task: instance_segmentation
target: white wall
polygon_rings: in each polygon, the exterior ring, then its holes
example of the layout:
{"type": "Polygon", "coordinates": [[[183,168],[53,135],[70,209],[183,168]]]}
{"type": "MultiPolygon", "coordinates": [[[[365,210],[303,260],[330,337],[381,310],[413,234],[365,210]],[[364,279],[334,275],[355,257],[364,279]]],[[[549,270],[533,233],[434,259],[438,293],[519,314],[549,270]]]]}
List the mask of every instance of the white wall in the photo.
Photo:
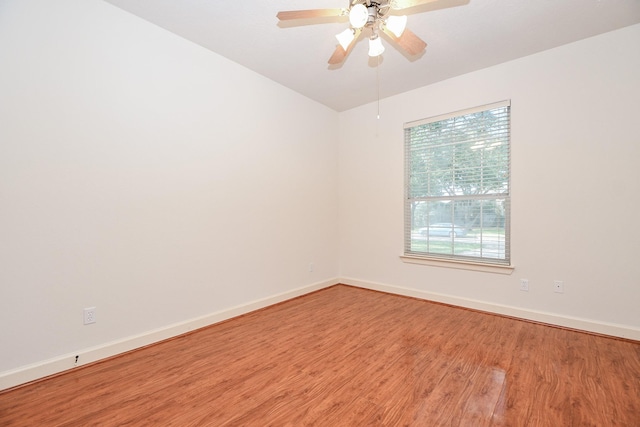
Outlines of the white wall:
{"type": "Polygon", "coordinates": [[[341,275],[346,282],[547,321],[640,339],[640,228],[637,221],[640,210],[640,141],[638,124],[640,109],[640,24],[422,88],[381,101],[381,119],[376,121],[376,105],[370,104],[340,114],[340,251],[341,275]],[[516,268],[512,276],[402,263],[399,257],[403,250],[403,123],[506,99],[512,102],[512,261],[516,268]],[[552,292],[553,280],[564,280],[564,295],[552,292]],[[530,292],[519,291],[519,278],[529,278],[530,292]]]}
{"type": "Polygon", "coordinates": [[[236,64],[99,0],[4,0],[0,8],[0,374],[175,324],[337,278],[337,170],[338,114],[236,64]],[[97,306],[97,324],[82,326],[82,308],[97,306]]]}
{"type": "Polygon", "coordinates": [[[640,148],[637,135],[640,63],[640,26],[635,26],[463,76],[382,101],[380,122],[373,104],[339,114],[178,37],[98,0],[5,0],[0,3],[0,373],[0,388],[70,367],[72,354],[100,356],[145,342],[134,337],[160,338],[181,329],[170,325],[199,324],[334,282],[339,274],[345,282],[602,331],[640,339],[640,262],[640,229],[637,225],[640,148]],[[504,99],[512,99],[513,171],[512,234],[514,275],[508,276],[402,263],[403,123],[504,99]],[[81,325],[82,307],[97,306],[97,324],[81,325]],[[554,279],[565,280],[565,294],[554,294],[550,288],[554,279]],[[518,291],[519,277],[531,280],[529,293],[518,291]]]}

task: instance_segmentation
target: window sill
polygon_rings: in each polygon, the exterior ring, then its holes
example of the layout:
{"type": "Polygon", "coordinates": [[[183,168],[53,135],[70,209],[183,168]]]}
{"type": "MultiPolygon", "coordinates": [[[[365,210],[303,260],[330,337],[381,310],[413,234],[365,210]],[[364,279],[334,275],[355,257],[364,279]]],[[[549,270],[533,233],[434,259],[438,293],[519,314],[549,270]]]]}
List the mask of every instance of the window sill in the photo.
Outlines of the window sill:
{"type": "Polygon", "coordinates": [[[484,272],[511,275],[515,267],[511,265],[503,265],[482,263],[447,259],[412,256],[403,255],[399,257],[403,262],[408,263],[442,267],[468,270],[484,272]]]}

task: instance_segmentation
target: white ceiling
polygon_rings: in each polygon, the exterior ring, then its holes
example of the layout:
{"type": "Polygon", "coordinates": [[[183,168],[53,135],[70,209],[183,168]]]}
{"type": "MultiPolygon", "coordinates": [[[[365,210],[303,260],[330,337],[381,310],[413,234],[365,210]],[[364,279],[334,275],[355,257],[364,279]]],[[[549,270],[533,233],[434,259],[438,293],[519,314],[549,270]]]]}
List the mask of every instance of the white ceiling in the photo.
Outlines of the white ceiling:
{"type": "Polygon", "coordinates": [[[276,18],[277,11],[288,10],[337,8],[348,7],[348,0],[104,0],[234,61],[335,110],[342,111],[370,102],[456,76],[640,22],[640,0],[444,0],[408,9],[408,27],[428,44],[426,52],[418,58],[407,58],[388,39],[382,40],[386,48],[379,65],[367,56],[367,42],[362,37],[342,66],[330,68],[327,62],[337,44],[335,35],[349,26],[346,18],[340,22],[320,20],[281,24],[276,18]]]}

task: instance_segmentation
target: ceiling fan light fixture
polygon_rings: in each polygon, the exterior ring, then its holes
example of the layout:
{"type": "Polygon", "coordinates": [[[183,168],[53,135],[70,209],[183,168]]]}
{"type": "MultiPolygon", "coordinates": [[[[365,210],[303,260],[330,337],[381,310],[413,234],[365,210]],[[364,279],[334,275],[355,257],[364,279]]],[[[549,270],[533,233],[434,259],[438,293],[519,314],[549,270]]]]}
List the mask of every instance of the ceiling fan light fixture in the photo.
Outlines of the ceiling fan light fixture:
{"type": "Polygon", "coordinates": [[[380,55],[384,52],[385,49],[380,38],[376,36],[369,39],[369,50],[368,55],[371,57],[376,57],[380,55]]]}
{"type": "Polygon", "coordinates": [[[349,20],[352,27],[359,29],[364,27],[367,22],[368,18],[368,10],[364,5],[360,3],[352,6],[349,12],[349,20]]]}
{"type": "Polygon", "coordinates": [[[378,36],[380,31],[384,32],[391,42],[395,44],[410,57],[415,57],[424,52],[427,44],[412,32],[406,28],[407,18],[396,13],[396,11],[432,2],[437,0],[349,0],[349,5],[345,8],[279,11],[276,16],[280,22],[320,18],[333,18],[341,20],[347,17],[351,26],[335,36],[339,44],[335,49],[328,62],[331,66],[343,63],[356,43],[359,41],[364,29],[369,35],[369,50],[368,54],[372,57],[378,57],[386,50],[378,36]]]}
{"type": "Polygon", "coordinates": [[[387,18],[385,24],[386,28],[393,33],[396,37],[400,37],[404,31],[406,27],[407,21],[407,16],[398,16],[392,15],[387,18]]]}
{"type": "Polygon", "coordinates": [[[354,32],[351,28],[348,28],[335,36],[339,43],[343,48],[346,51],[350,44],[351,44],[355,37],[354,32]]]}

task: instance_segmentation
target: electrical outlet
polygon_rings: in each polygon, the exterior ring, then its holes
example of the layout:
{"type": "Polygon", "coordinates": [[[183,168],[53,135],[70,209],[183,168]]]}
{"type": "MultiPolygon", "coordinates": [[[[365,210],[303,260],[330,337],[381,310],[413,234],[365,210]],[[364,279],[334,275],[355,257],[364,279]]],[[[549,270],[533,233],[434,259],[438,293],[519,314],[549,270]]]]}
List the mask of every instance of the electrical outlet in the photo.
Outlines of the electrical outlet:
{"type": "Polygon", "coordinates": [[[309,272],[313,272],[314,270],[314,263],[310,262],[308,268],[309,272]]]}
{"type": "Polygon", "coordinates": [[[96,307],[88,307],[90,308],[85,308],[83,311],[83,324],[86,325],[94,323],[96,323],[96,307]]]}
{"type": "Polygon", "coordinates": [[[528,292],[529,290],[529,283],[528,279],[520,279],[520,290],[528,292]]]}
{"type": "Polygon", "coordinates": [[[563,293],[564,291],[563,281],[557,280],[555,281],[554,282],[554,292],[559,293],[563,293]]]}

